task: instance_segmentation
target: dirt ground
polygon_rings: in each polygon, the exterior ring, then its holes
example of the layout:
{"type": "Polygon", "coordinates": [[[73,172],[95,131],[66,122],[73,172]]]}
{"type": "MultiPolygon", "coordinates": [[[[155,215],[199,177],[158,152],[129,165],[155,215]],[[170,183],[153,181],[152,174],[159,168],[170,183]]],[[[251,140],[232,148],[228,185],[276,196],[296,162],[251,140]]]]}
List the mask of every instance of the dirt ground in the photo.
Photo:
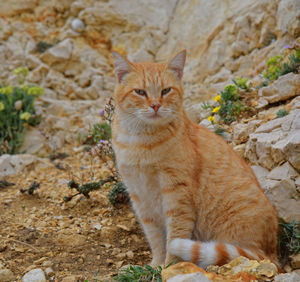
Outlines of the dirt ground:
{"type": "Polygon", "coordinates": [[[81,280],[106,279],[124,265],[133,264],[143,265],[149,262],[151,258],[148,246],[129,204],[114,208],[108,200],[108,193],[111,187],[104,187],[100,190],[92,192],[90,200],[78,195],[66,204],[62,197],[74,194],[77,191],[70,191],[66,184],[73,178],[83,182],[87,181],[98,180],[109,173],[100,160],[83,151],[75,153],[72,148],[68,148],[64,151],[70,155],[63,160],[56,160],[47,165],[38,165],[13,177],[6,177],[7,181],[15,183],[14,186],[0,188],[0,261],[15,274],[16,280],[21,280],[22,275],[28,270],[40,267],[44,269],[50,266],[54,271],[55,275],[52,279],[59,281],[63,278],[72,275],[81,280]],[[41,184],[32,196],[19,190],[26,189],[35,181],[41,184]]]}

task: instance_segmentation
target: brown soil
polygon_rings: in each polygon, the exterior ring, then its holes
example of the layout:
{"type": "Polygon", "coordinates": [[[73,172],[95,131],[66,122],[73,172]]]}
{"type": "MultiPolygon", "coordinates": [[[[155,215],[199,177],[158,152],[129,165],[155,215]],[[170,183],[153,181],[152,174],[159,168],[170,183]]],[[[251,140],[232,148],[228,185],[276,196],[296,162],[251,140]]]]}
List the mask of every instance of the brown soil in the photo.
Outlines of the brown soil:
{"type": "Polygon", "coordinates": [[[54,164],[44,167],[37,166],[16,176],[6,178],[10,182],[16,183],[10,187],[0,188],[0,195],[1,199],[0,206],[0,259],[8,268],[12,270],[18,280],[30,269],[41,267],[44,269],[49,266],[53,268],[58,281],[67,276],[76,275],[79,280],[97,278],[108,278],[124,265],[133,264],[144,265],[150,261],[150,252],[142,232],[129,205],[124,205],[115,209],[108,200],[108,193],[110,189],[104,187],[100,190],[92,192],[90,200],[80,195],[74,197],[69,203],[64,203],[63,196],[75,194],[75,191],[68,191],[67,182],[72,179],[72,175],[83,182],[96,180],[107,175],[108,171],[101,162],[84,152],[76,153],[70,148],[65,151],[71,156],[63,160],[56,160],[64,170],[56,168],[54,164]],[[18,191],[22,188],[26,190],[33,181],[40,183],[40,188],[31,195],[18,191]]]}

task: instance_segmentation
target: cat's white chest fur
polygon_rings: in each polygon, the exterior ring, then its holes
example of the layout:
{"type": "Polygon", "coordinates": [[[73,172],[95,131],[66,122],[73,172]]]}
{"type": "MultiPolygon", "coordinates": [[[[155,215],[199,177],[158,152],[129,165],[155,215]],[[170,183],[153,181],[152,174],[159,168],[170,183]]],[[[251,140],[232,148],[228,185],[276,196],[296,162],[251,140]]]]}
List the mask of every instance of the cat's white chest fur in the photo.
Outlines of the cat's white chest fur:
{"type": "Polygon", "coordinates": [[[120,171],[124,182],[130,194],[134,194],[138,196],[138,201],[133,203],[134,208],[139,210],[139,216],[143,217],[151,214],[151,218],[152,217],[156,218],[158,223],[163,227],[164,225],[162,202],[161,189],[160,185],[160,181],[158,172],[156,168],[152,166],[142,166],[138,168],[130,166],[122,166],[120,171]],[[137,207],[138,204],[142,207],[137,207]],[[142,214],[145,213],[145,215],[142,214]]]}

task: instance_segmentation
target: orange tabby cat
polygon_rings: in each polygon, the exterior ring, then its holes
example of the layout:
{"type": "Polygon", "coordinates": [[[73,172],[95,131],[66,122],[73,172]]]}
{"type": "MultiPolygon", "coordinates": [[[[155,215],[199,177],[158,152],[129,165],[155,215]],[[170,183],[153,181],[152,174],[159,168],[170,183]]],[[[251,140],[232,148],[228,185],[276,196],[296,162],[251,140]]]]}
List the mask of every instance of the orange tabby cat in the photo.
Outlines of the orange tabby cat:
{"type": "Polygon", "coordinates": [[[253,259],[268,258],[277,263],[277,218],[274,210],[261,188],[253,172],[247,165],[222,138],[189,120],[183,108],[183,90],[181,81],[186,54],[183,50],[167,63],[132,63],[117,53],[113,52],[117,82],[114,95],[116,103],[116,109],[113,125],[113,146],[116,154],[119,171],[128,189],[134,209],[142,225],[152,251],[152,265],[168,263],[176,257],[193,262],[203,267],[212,264],[221,265],[241,255],[253,259]]]}

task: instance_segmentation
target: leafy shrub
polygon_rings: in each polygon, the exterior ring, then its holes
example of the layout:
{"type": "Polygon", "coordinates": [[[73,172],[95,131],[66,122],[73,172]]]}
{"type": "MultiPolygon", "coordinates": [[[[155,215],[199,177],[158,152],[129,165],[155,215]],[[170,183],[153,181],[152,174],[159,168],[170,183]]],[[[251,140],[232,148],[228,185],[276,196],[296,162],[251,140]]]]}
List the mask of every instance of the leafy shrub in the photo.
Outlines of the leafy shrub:
{"type": "Polygon", "coordinates": [[[281,66],[281,75],[283,75],[291,72],[296,73],[298,73],[300,66],[300,49],[296,49],[295,52],[290,55],[288,59],[288,62],[284,62],[281,66]]]}
{"type": "Polygon", "coordinates": [[[286,46],[292,49],[295,49],[288,57],[286,61],[285,62],[283,57],[278,55],[270,58],[271,59],[268,59],[266,64],[267,68],[263,75],[265,78],[271,81],[276,80],[281,76],[291,72],[296,73],[298,73],[300,66],[300,49],[295,44],[292,46],[286,46]]]}
{"type": "Polygon", "coordinates": [[[125,186],[123,182],[118,182],[114,184],[110,192],[109,193],[109,200],[112,205],[116,207],[119,205],[117,204],[126,203],[129,201],[129,196],[125,186]]]}
{"type": "Polygon", "coordinates": [[[115,180],[114,176],[109,176],[105,179],[101,179],[100,181],[96,182],[88,182],[81,184],[80,184],[73,179],[72,180],[68,182],[68,187],[71,189],[75,189],[79,192],[71,196],[66,196],[63,198],[65,202],[67,202],[71,200],[74,196],[81,194],[85,196],[86,198],[90,198],[90,197],[89,193],[95,190],[99,190],[103,185],[109,182],[113,182],[115,180]]]}
{"type": "Polygon", "coordinates": [[[269,59],[268,59],[266,64],[267,68],[263,75],[264,75],[265,78],[269,80],[274,80],[278,79],[278,78],[281,74],[280,64],[281,56],[277,55],[277,56],[272,57],[269,59]]]}
{"type": "MultiPolygon", "coordinates": [[[[122,282],[132,282],[147,281],[160,282],[162,281],[161,272],[163,268],[161,266],[154,268],[149,265],[147,265],[143,267],[139,266],[130,266],[126,268],[121,270],[115,277],[113,277],[115,281],[122,282]]],[[[167,268],[175,262],[172,262],[172,263],[164,267],[165,268],[167,268]]]]}
{"type": "Polygon", "coordinates": [[[109,124],[105,122],[101,123],[98,123],[94,124],[90,132],[86,137],[86,139],[84,142],[85,144],[94,145],[95,145],[102,141],[111,139],[111,128],[110,124],[109,124]]]}
{"type": "Polygon", "coordinates": [[[281,223],[279,224],[280,230],[278,238],[278,251],[280,259],[282,260],[286,259],[289,255],[298,254],[300,253],[300,221],[296,222],[297,221],[292,221],[289,223],[281,223]]]}
{"type": "Polygon", "coordinates": [[[248,83],[248,78],[240,77],[239,76],[236,80],[234,79],[232,80],[237,87],[241,89],[246,91],[250,91],[251,85],[251,83],[248,83]]]}
{"type": "Polygon", "coordinates": [[[36,48],[39,53],[43,53],[48,49],[54,46],[53,44],[47,42],[41,41],[39,41],[36,46],[36,48]]]}
{"type": "MultiPolygon", "coordinates": [[[[40,114],[37,114],[34,107],[34,100],[44,92],[43,88],[26,85],[14,86],[0,86],[0,155],[8,153],[9,154],[16,154],[22,143],[24,134],[28,125],[34,126],[40,123],[41,118],[40,114]]],[[[16,69],[19,73],[19,81],[22,82],[28,71],[20,69],[16,69]]]]}
{"type": "Polygon", "coordinates": [[[276,114],[277,118],[280,118],[285,116],[288,115],[289,112],[285,109],[284,108],[279,110],[278,110],[276,114]]]}
{"type": "MultiPolygon", "coordinates": [[[[240,100],[239,99],[239,93],[238,89],[235,85],[231,84],[225,87],[223,91],[220,92],[222,93],[218,95],[213,99],[220,105],[212,109],[212,113],[214,114],[218,114],[223,121],[228,124],[229,124],[235,120],[236,120],[236,118],[240,113],[243,108],[243,107],[240,100]]],[[[214,116],[211,116],[207,119],[213,122],[214,120],[214,116]]]]}

